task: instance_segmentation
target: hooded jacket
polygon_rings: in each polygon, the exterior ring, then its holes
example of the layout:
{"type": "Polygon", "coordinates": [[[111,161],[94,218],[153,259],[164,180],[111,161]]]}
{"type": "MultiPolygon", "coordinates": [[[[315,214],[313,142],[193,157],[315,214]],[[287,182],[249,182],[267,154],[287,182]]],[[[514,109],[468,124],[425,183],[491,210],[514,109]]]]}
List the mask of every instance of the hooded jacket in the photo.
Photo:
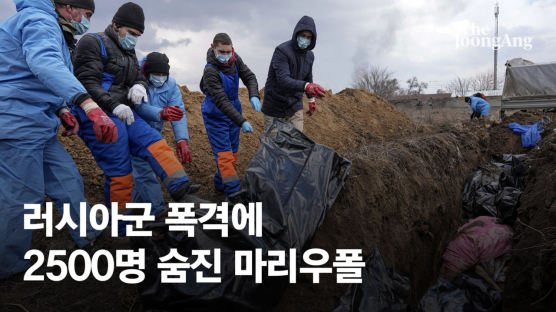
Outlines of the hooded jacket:
{"type": "Polygon", "coordinates": [[[293,115],[298,111],[303,109],[303,104],[302,99],[306,83],[313,83],[312,69],[314,58],[313,50],[316,44],[317,36],[316,27],[313,19],[308,16],[303,16],[295,27],[291,40],[285,42],[279,45],[275,50],[272,58],[266,83],[262,110],[265,115],[280,118],[289,117],[293,115]],[[297,37],[299,33],[306,30],[311,31],[313,35],[311,43],[308,48],[304,50],[300,49],[297,43],[297,37]]]}
{"type": "Polygon", "coordinates": [[[71,104],[78,105],[89,97],[85,89],[74,76],[70,53],[58,22],[58,17],[51,0],[15,0],[17,13],[3,21],[0,25],[0,90],[0,122],[2,129],[0,133],[0,140],[11,139],[41,142],[56,135],[59,124],[59,119],[55,113],[61,108],[71,104]]]}
{"type": "MultiPolygon", "coordinates": [[[[160,115],[161,111],[168,106],[178,106],[184,113],[184,115],[180,121],[170,121],[173,129],[176,142],[183,140],[189,141],[186,113],[180,90],[174,78],[168,76],[167,82],[162,86],[158,88],[153,86],[151,83],[148,83],[149,101],[140,105],[135,106],[136,112],[155,129],[159,132],[162,132],[164,125],[164,120],[161,120],[160,115]]],[[[146,60],[146,56],[139,63],[141,67],[146,60]]]]}
{"type": "Polygon", "coordinates": [[[240,127],[246,120],[234,107],[230,101],[223,87],[223,84],[219,72],[221,72],[225,75],[235,75],[237,67],[239,77],[243,82],[247,88],[249,93],[249,97],[259,97],[258,84],[255,74],[251,71],[238,54],[234,52],[234,62],[230,65],[224,65],[217,60],[212,48],[209,48],[206,59],[208,64],[211,64],[215,66],[205,66],[203,75],[201,80],[200,87],[201,91],[207,95],[211,96],[217,108],[221,111],[231,120],[240,127]]]}
{"type": "Polygon", "coordinates": [[[490,112],[490,105],[487,101],[482,98],[473,96],[470,96],[470,100],[471,100],[469,104],[471,107],[473,113],[480,113],[480,116],[488,116],[490,112]]]}
{"type": "Polygon", "coordinates": [[[75,69],[74,71],[76,76],[85,87],[94,100],[101,108],[107,112],[112,113],[114,108],[120,104],[124,104],[134,107],[127,98],[128,91],[134,84],[142,84],[148,91],[148,86],[145,78],[141,73],[136,55],[135,50],[124,50],[121,46],[116,33],[110,24],[103,33],[98,33],[104,44],[106,51],[107,59],[103,59],[101,51],[101,45],[99,39],[91,34],[87,34],[80,39],[75,50],[73,57],[75,69]],[[106,83],[106,79],[110,80],[108,92],[102,85],[106,83]]]}

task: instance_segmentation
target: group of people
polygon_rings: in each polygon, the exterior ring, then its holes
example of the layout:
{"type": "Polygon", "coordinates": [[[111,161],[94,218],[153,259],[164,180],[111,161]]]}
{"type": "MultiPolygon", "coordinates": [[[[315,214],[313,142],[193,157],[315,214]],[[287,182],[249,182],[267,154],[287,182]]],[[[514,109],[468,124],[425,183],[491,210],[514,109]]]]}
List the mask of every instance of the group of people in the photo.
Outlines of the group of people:
{"type": "MultiPolygon", "coordinates": [[[[83,181],[73,160],[57,139],[58,127],[62,123],[64,136],[78,135],[88,147],[105,176],[104,193],[106,206],[115,201],[124,214],[126,202],[152,202],[152,210],[155,215],[165,209],[159,178],[175,202],[192,202],[200,186],[191,182],[182,165],[192,161],[185,110],[176,81],[170,75],[170,63],[167,55],[154,51],[139,61],[134,49],[145,29],[145,16],[140,5],[130,2],[121,6],[104,32],[86,35],[95,11],[95,0],[14,0],[18,12],[0,24],[0,139],[0,220],[0,280],[26,270],[30,263],[23,258],[30,246],[32,230],[24,230],[24,204],[41,204],[47,195],[61,212],[64,203],[70,204],[70,217],[77,221],[80,217],[79,204],[85,201],[83,181]],[[161,135],[164,121],[171,121],[176,141],[176,155],[161,135]],[[77,43],[75,35],[84,35],[77,43]]],[[[242,115],[242,107],[238,97],[239,79],[246,85],[253,109],[264,113],[265,130],[277,119],[289,122],[303,132],[303,95],[308,96],[311,115],[316,110],[315,98],[325,97],[325,90],[313,81],[312,69],[317,35],[314,20],[305,15],[295,27],[292,38],[276,47],[270,65],[262,106],[259,95],[257,79],[234,49],[230,36],[224,33],[217,34],[207,52],[206,64],[200,86],[206,97],[202,104],[202,114],[207,134],[216,161],[215,190],[224,192],[231,203],[240,201],[240,182],[235,167],[237,161],[240,131],[253,133],[253,127],[242,115]]],[[[79,229],[69,231],[79,249],[93,243],[100,233],[87,224],[87,237],[79,237],[79,229]]]]}

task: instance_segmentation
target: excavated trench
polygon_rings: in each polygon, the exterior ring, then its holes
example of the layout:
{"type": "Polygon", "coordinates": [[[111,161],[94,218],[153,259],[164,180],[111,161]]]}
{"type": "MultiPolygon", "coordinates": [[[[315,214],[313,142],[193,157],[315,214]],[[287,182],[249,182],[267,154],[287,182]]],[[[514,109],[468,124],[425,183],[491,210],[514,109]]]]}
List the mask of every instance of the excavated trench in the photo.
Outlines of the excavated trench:
{"type": "MultiPolygon", "coordinates": [[[[352,172],[345,187],[316,236],[312,247],[325,249],[333,255],[336,249],[361,248],[366,257],[378,246],[387,265],[411,278],[412,300],[415,304],[437,278],[443,251],[462,219],[461,205],[463,185],[466,177],[484,160],[484,149],[479,138],[462,132],[449,131],[399,140],[384,144],[366,145],[347,156],[353,160],[352,172]]],[[[306,306],[311,306],[313,311],[332,311],[347,287],[336,283],[334,276],[325,276],[317,286],[303,279],[295,285],[290,285],[276,311],[306,311],[306,306]]]]}

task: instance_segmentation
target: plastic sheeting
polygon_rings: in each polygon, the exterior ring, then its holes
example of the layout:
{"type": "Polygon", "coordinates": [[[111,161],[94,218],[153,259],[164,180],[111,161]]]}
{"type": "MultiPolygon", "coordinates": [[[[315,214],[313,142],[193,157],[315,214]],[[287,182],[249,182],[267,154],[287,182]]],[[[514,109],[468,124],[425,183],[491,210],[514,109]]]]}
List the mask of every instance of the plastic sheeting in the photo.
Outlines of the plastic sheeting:
{"type": "Polygon", "coordinates": [[[531,65],[506,67],[506,75],[503,93],[502,100],[539,99],[552,99],[556,97],[556,63],[551,63],[549,64],[537,64],[531,65]]]}
{"type": "Polygon", "coordinates": [[[527,168],[523,162],[526,157],[525,155],[496,155],[490,163],[480,167],[480,169],[469,176],[464,186],[463,205],[465,219],[471,219],[481,216],[492,216],[501,218],[505,224],[512,225],[515,219],[519,205],[519,201],[521,196],[524,178],[527,168]]]}
{"type": "MultiPolygon", "coordinates": [[[[285,250],[296,247],[299,262],[301,253],[309,247],[311,241],[343,186],[352,164],[329,148],[315,143],[291,125],[276,121],[261,138],[261,145],[248,166],[242,188],[251,201],[263,203],[263,238],[249,236],[247,229],[241,231],[229,226],[229,238],[222,238],[220,231],[204,231],[200,225],[195,225],[195,236],[189,239],[185,232],[169,232],[163,223],[149,225],[150,230],[156,230],[153,237],[132,239],[133,248],[146,248],[146,280],[138,286],[146,310],[169,311],[266,311],[278,302],[288,283],[288,277],[265,277],[267,271],[263,269],[263,284],[255,284],[255,276],[235,276],[235,266],[234,251],[262,249],[262,258],[266,261],[269,250],[285,250]],[[221,283],[207,284],[196,283],[196,276],[193,270],[187,270],[187,283],[177,284],[160,284],[161,276],[157,266],[159,259],[169,253],[170,248],[176,248],[183,257],[196,259],[191,250],[206,250],[221,249],[221,275],[221,283]]],[[[208,276],[215,276],[214,270],[201,268],[194,270],[208,276]]],[[[212,218],[206,223],[223,223],[212,218]]],[[[197,217],[203,216],[204,211],[196,210],[197,217]]],[[[212,256],[206,258],[211,264],[214,260],[212,256]]]]}
{"type": "Polygon", "coordinates": [[[509,128],[517,134],[521,135],[522,141],[522,146],[525,148],[529,147],[533,147],[537,145],[537,143],[541,141],[541,137],[540,133],[545,132],[542,126],[546,121],[542,121],[529,125],[523,125],[514,122],[509,124],[509,128]]]}
{"type": "Polygon", "coordinates": [[[332,312],[379,312],[402,311],[408,311],[408,304],[410,293],[410,283],[408,278],[398,274],[395,270],[386,268],[378,248],[376,248],[373,254],[367,259],[365,268],[362,274],[363,283],[350,285],[340,301],[339,306],[332,312]]]}
{"type": "Polygon", "coordinates": [[[466,312],[470,311],[477,312],[490,312],[501,311],[501,293],[493,289],[490,285],[477,275],[473,273],[464,273],[452,283],[444,279],[440,278],[435,285],[430,288],[421,300],[417,311],[422,312],[466,312]]]}

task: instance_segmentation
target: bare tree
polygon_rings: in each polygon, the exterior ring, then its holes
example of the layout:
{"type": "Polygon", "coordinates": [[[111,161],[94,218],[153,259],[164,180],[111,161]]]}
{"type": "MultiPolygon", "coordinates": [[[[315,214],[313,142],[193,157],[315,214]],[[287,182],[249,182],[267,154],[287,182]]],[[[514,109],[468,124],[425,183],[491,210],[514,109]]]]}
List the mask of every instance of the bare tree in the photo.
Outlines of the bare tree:
{"type": "Polygon", "coordinates": [[[480,73],[473,77],[471,84],[472,89],[476,91],[493,90],[494,88],[494,76],[492,72],[487,72],[483,73],[480,73]]]}
{"type": "Polygon", "coordinates": [[[428,88],[428,83],[422,82],[420,83],[416,77],[415,76],[407,80],[408,88],[407,93],[410,94],[415,95],[422,94],[423,91],[428,88]]]}
{"type": "Polygon", "coordinates": [[[461,78],[459,76],[452,80],[446,85],[445,89],[453,93],[457,96],[466,96],[467,94],[471,89],[472,80],[468,78],[461,78]]]}
{"type": "Polygon", "coordinates": [[[393,95],[400,89],[398,80],[392,77],[393,73],[388,71],[386,67],[383,68],[378,66],[366,65],[358,67],[354,74],[354,82],[353,84],[354,88],[365,89],[378,95],[385,98],[389,98],[393,95]]]}

